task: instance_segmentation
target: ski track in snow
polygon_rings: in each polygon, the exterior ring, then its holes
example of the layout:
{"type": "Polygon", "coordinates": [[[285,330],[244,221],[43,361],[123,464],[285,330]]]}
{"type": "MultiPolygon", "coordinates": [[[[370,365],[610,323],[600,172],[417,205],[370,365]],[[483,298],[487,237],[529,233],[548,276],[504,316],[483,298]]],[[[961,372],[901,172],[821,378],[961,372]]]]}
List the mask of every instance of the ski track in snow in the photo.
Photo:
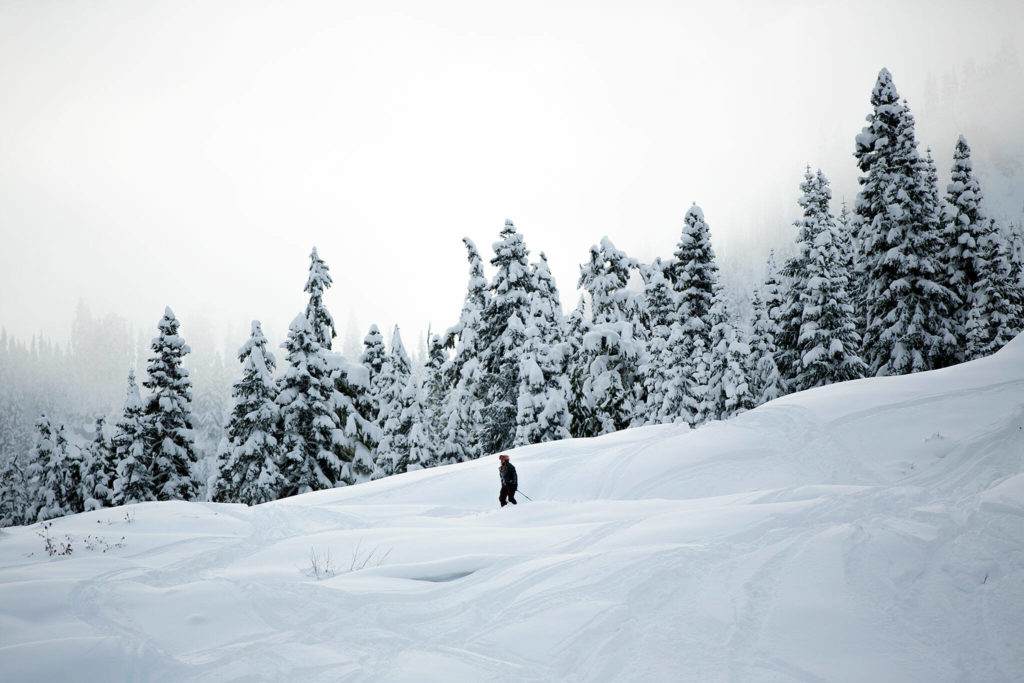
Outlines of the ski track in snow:
{"type": "Polygon", "coordinates": [[[939,681],[1024,679],[1024,428],[1024,342],[1022,337],[992,358],[924,375],[844,383],[780,399],[740,417],[693,430],[674,425],[636,429],[600,438],[531,446],[511,452],[532,501],[498,510],[496,459],[422,471],[364,485],[315,493],[252,508],[204,503],[158,503],[103,510],[54,521],[52,537],[72,536],[72,557],[46,557],[37,525],[0,531],[0,677],[5,681],[291,681],[939,681]],[[336,573],[318,580],[311,574],[311,552],[330,557],[336,573]],[[125,539],[123,547],[86,549],[85,536],[125,539]]]}

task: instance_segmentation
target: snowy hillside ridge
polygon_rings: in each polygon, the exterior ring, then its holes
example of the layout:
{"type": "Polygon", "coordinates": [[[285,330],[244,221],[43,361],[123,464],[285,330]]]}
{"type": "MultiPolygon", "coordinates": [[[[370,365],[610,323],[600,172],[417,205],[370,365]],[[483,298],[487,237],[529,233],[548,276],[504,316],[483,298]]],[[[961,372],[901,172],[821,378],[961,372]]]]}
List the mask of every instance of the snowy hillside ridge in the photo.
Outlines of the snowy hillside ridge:
{"type": "Polygon", "coordinates": [[[1024,432],[1024,336],[993,356],[937,371],[841,383],[786,396],[733,418],[691,430],[684,425],[648,426],[594,438],[539,444],[509,451],[530,502],[498,509],[497,458],[491,457],[288,498],[249,508],[235,504],[165,502],[99,510],[0,532],[0,670],[5,681],[108,680],[265,681],[1011,681],[1024,679],[1024,432]],[[47,555],[45,537],[58,549],[70,545],[71,555],[47,555]]]}

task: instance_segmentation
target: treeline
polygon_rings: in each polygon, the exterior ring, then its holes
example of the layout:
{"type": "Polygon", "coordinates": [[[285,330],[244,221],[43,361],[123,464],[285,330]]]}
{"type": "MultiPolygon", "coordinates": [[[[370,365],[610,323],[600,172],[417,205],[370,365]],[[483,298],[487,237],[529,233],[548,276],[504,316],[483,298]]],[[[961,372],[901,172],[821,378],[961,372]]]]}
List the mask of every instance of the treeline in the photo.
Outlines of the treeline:
{"type": "MultiPolygon", "coordinates": [[[[487,279],[477,246],[465,238],[470,278],[459,322],[444,333],[429,335],[425,369],[415,374],[396,326],[388,349],[378,328],[371,325],[360,359],[346,359],[331,349],[337,331],[322,298],[332,283],[328,266],[313,249],[306,287],[308,305],[289,327],[281,370],[257,321],[237,356],[242,368],[208,496],[217,501],[255,504],[307,491],[346,485],[421,468],[463,461],[521,445],[603,434],[634,426],[680,422],[693,426],[734,415],[785,394],[856,378],[921,372],[994,353],[1024,327],[1024,249],[1018,229],[987,217],[965,139],[957,140],[950,182],[942,195],[932,154],[919,155],[912,116],[883,68],[872,94],[868,124],[856,138],[855,157],[863,176],[852,213],[844,204],[835,215],[828,178],[808,167],[802,183],[795,255],[778,268],[770,256],[764,282],[754,291],[752,320],[737,321],[720,281],[708,225],[696,204],[687,211],[677,249],[670,257],[641,264],[605,238],[591,248],[577,281],[584,294],[567,317],[543,252],[533,262],[522,236],[509,220],[493,246],[493,278],[487,279]]],[[[145,399],[130,374],[125,405],[111,439],[100,421],[92,444],[75,449],[45,417],[38,421],[36,447],[5,467],[0,512],[4,524],[23,523],[97,507],[146,500],[193,499],[203,487],[196,477],[189,377],[180,364],[188,349],[168,308],[148,361],[145,399]]]]}

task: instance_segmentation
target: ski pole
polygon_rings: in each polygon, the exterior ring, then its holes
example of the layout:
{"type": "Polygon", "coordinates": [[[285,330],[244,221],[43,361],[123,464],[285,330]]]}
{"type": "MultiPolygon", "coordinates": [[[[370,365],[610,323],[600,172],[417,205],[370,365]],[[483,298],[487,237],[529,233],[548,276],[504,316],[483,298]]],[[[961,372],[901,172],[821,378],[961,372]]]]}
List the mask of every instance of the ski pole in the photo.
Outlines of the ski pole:
{"type": "Polygon", "coordinates": [[[526,499],[531,501],[532,503],[532,498],[531,498],[526,494],[520,490],[518,490],[517,488],[516,493],[522,494],[526,499]]]}

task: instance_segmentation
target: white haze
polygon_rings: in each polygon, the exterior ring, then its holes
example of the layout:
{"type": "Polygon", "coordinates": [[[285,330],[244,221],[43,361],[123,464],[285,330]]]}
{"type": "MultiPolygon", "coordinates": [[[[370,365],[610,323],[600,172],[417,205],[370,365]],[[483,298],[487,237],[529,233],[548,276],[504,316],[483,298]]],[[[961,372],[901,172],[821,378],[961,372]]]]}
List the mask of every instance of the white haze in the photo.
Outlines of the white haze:
{"type": "Polygon", "coordinates": [[[857,192],[852,151],[878,70],[888,66],[916,116],[921,147],[932,146],[941,175],[946,175],[957,134],[966,134],[992,211],[1019,221],[1024,209],[1024,73],[1021,44],[1023,3],[760,3],[596,2],[441,3],[4,2],[0,11],[0,324],[22,339],[38,332],[64,343],[80,299],[98,315],[117,313],[150,334],[167,304],[181,318],[183,335],[207,325],[216,344],[237,349],[254,317],[277,342],[306,301],[302,289],[313,244],[330,265],[335,284],[326,299],[344,339],[376,321],[387,334],[396,322],[412,348],[430,324],[438,331],[456,320],[468,277],[461,236],[474,238],[486,259],[505,218],[514,219],[534,257],[545,250],[568,309],[574,304],[578,268],[591,244],[608,234],[618,247],[643,260],[672,254],[689,203],[702,205],[729,289],[739,293],[759,279],[768,248],[788,248],[804,164],[820,166],[833,181],[837,202],[857,192]]]}

